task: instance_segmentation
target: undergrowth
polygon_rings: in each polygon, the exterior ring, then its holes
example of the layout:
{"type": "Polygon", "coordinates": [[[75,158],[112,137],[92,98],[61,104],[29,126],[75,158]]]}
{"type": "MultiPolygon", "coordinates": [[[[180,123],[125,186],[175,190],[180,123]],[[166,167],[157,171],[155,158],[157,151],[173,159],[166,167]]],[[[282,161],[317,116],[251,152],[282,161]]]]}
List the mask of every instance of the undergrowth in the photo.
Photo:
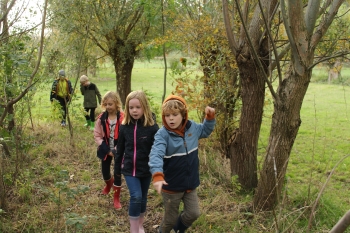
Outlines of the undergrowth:
{"type": "MultiPolygon", "coordinates": [[[[106,196],[101,194],[104,183],[101,176],[99,160],[96,156],[96,148],[92,132],[83,127],[84,121],[72,121],[74,133],[71,137],[68,128],[59,128],[59,122],[52,122],[35,125],[33,129],[27,128],[21,139],[31,146],[26,155],[27,160],[25,164],[18,172],[16,180],[12,183],[9,176],[6,188],[9,209],[0,213],[0,232],[10,233],[15,232],[129,232],[128,207],[128,191],[124,181],[122,185],[121,203],[123,207],[120,211],[113,208],[112,193],[106,196]]],[[[251,205],[253,193],[246,193],[241,190],[235,179],[231,177],[229,161],[219,153],[213,150],[209,139],[200,141],[200,160],[201,184],[198,189],[202,215],[187,232],[272,232],[279,228],[281,232],[305,232],[310,212],[310,207],[319,189],[313,189],[309,200],[306,185],[297,191],[287,183],[282,204],[272,212],[255,213],[251,205]]],[[[331,218],[333,222],[342,214],[334,203],[333,196],[326,194],[320,203],[315,222],[314,232],[328,232],[331,226],[326,220],[331,218]]],[[[157,232],[157,227],[161,221],[163,211],[162,198],[150,186],[149,201],[145,224],[146,232],[157,232]]],[[[16,161],[16,156],[6,157],[6,174],[12,174],[15,168],[11,167],[16,161]]]]}

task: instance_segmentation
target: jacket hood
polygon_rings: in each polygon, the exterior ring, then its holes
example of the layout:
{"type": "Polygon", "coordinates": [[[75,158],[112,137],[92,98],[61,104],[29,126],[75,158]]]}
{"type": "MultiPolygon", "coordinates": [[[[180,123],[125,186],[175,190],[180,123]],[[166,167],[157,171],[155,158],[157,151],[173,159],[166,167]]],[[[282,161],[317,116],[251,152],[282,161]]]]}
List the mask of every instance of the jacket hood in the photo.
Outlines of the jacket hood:
{"type": "MultiPolygon", "coordinates": [[[[185,129],[188,119],[188,110],[187,110],[185,116],[185,118],[183,119],[181,128],[179,129],[174,130],[169,127],[166,122],[165,117],[162,113],[162,122],[164,126],[167,130],[172,131],[178,134],[183,137],[184,135],[185,129]]],[[[186,102],[182,97],[174,95],[170,95],[164,100],[163,105],[170,100],[177,100],[183,103],[186,107],[186,110],[188,106],[186,102]]]]}

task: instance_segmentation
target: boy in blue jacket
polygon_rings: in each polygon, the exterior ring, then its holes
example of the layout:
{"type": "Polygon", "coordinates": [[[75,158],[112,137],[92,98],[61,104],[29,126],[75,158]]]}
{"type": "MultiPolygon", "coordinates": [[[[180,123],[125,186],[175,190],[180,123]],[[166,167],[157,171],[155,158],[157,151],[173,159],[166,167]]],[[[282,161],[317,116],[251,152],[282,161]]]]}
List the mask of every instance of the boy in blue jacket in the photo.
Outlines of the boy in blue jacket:
{"type": "Polygon", "coordinates": [[[204,123],[200,124],[188,119],[188,114],[187,105],[184,99],[178,96],[170,95],[164,101],[162,107],[162,117],[163,127],[159,129],[155,136],[155,140],[151,150],[149,164],[153,179],[153,185],[157,192],[162,195],[165,211],[159,232],[164,233],[169,233],[173,228],[175,232],[181,233],[185,232],[200,215],[198,199],[196,188],[200,185],[199,173],[198,140],[202,138],[207,138],[213,131],[215,124],[215,109],[208,106],[205,109],[205,118],[204,123]],[[179,215],[179,208],[181,200],[185,206],[183,210],[179,215]]]}

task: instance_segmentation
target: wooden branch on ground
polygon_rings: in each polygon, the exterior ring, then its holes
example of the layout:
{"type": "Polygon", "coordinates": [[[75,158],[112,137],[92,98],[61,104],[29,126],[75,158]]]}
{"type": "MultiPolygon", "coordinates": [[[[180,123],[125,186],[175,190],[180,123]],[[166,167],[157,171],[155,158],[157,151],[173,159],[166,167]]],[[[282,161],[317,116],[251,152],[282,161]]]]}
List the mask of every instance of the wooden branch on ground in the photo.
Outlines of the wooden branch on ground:
{"type": "Polygon", "coordinates": [[[350,224],[350,209],[337,223],[331,230],[330,233],[341,233],[345,231],[350,224]]]}

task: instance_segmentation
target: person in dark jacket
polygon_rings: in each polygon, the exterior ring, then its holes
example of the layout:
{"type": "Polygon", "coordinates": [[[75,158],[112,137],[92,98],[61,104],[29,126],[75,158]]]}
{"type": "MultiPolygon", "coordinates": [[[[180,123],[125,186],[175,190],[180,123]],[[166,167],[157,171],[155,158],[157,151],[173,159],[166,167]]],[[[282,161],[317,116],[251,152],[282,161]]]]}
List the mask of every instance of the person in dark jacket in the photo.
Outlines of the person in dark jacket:
{"type": "Polygon", "coordinates": [[[87,76],[83,74],[80,78],[80,89],[81,93],[84,97],[83,106],[84,106],[86,123],[85,126],[91,130],[94,130],[95,122],[95,109],[97,108],[97,104],[101,104],[101,95],[98,88],[97,88],[96,84],[90,82],[87,76]],[[98,98],[98,103],[97,101],[98,98]]]}
{"type": "Polygon", "coordinates": [[[116,153],[116,147],[118,142],[119,132],[120,125],[124,118],[124,113],[121,111],[122,107],[122,103],[119,95],[117,92],[109,91],[102,97],[102,103],[101,107],[104,111],[98,117],[95,125],[94,132],[94,140],[98,146],[97,153],[97,157],[101,159],[101,165],[102,175],[106,185],[101,193],[107,195],[110,191],[113,185],[114,195],[114,207],[118,209],[122,208],[120,202],[121,182],[116,175],[116,171],[114,168],[114,176],[111,176],[110,171],[111,163],[116,153]]]}
{"type": "Polygon", "coordinates": [[[60,76],[58,78],[54,80],[51,90],[50,95],[50,99],[51,103],[52,103],[54,99],[58,101],[61,107],[62,112],[62,116],[61,125],[62,127],[66,126],[66,120],[67,110],[68,104],[70,100],[73,93],[73,89],[71,83],[66,77],[65,71],[63,70],[59,70],[58,76],[60,76]]]}
{"type": "Polygon", "coordinates": [[[130,223],[130,232],[135,233],[144,232],[143,224],[146,210],[148,190],[152,178],[150,173],[148,164],[149,160],[149,154],[154,140],[154,136],[159,128],[155,120],[155,116],[151,111],[147,97],[143,91],[133,91],[127,96],[124,111],[125,117],[120,128],[116,155],[115,158],[115,170],[117,170],[117,174],[123,174],[130,193],[129,217],[130,223]]]}
{"type": "Polygon", "coordinates": [[[212,132],[216,123],[215,118],[215,109],[208,106],[205,109],[205,117],[204,122],[200,124],[188,119],[188,114],[187,105],[184,99],[178,96],[170,95],[164,101],[162,107],[162,117],[163,127],[155,134],[155,140],[150,153],[149,165],[153,178],[153,185],[157,192],[162,195],[165,212],[162,221],[159,232],[164,233],[169,233],[172,229],[178,233],[184,233],[200,215],[197,192],[196,190],[200,183],[199,174],[198,140],[202,138],[207,138],[212,132]],[[179,209],[181,201],[183,202],[183,211],[179,214],[179,209]]]}

